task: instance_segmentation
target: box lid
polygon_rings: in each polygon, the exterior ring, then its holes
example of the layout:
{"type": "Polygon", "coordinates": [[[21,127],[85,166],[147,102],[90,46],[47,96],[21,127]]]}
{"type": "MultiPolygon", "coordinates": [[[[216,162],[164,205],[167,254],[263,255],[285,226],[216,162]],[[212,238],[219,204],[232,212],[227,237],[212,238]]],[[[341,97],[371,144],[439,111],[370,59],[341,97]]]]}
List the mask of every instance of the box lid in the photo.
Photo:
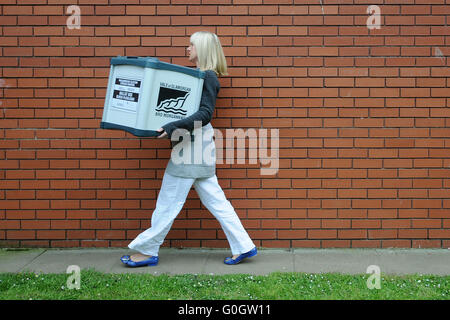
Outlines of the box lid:
{"type": "Polygon", "coordinates": [[[154,57],[147,57],[125,56],[118,56],[111,59],[111,65],[134,65],[147,68],[151,68],[155,69],[172,71],[187,74],[198,78],[205,79],[205,72],[199,70],[178,65],[169,63],[163,62],[158,59],[154,57]]]}

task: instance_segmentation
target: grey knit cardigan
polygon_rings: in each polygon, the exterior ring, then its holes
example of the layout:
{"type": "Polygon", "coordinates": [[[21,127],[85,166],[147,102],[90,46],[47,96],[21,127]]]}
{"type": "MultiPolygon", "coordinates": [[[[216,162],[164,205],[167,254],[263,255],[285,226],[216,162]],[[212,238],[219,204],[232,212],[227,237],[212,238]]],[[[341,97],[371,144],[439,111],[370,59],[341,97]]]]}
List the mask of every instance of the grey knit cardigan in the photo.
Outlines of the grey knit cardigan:
{"type": "MultiPolygon", "coordinates": [[[[206,70],[199,110],[191,115],[183,119],[167,123],[162,127],[167,134],[172,143],[172,155],[167,165],[166,170],[169,174],[180,177],[189,178],[207,178],[215,175],[216,153],[213,137],[213,128],[210,123],[214,112],[217,95],[220,89],[220,85],[216,73],[211,70],[206,70]],[[188,131],[190,135],[182,136],[180,140],[172,141],[172,135],[176,129],[184,129],[188,131]],[[197,130],[194,137],[195,121],[198,125],[201,121],[201,138],[197,130]],[[201,150],[198,148],[199,142],[194,143],[194,139],[201,139],[201,150]],[[175,145],[177,148],[177,159],[174,158],[175,145]],[[186,159],[190,158],[190,161],[180,161],[180,158],[186,159]],[[190,155],[184,155],[185,151],[190,151],[190,155]],[[198,152],[202,152],[200,158],[198,152]]],[[[177,137],[179,136],[177,131],[177,137]]]]}

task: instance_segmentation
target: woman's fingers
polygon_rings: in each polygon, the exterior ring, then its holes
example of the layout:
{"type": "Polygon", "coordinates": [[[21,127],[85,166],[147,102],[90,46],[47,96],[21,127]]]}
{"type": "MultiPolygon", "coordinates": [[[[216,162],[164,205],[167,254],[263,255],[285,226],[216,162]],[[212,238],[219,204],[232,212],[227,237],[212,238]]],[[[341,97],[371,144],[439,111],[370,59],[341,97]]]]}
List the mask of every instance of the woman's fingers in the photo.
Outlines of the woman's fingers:
{"type": "Polygon", "coordinates": [[[161,132],[163,133],[156,137],[159,138],[163,138],[167,136],[167,132],[165,132],[163,128],[160,128],[156,131],[161,132]]]}

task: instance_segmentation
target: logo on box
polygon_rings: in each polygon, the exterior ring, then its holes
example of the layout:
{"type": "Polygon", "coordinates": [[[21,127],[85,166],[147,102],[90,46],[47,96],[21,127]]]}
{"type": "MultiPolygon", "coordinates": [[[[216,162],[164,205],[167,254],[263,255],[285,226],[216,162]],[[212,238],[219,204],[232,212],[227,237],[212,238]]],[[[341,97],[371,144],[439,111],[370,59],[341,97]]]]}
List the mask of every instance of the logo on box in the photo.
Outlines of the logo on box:
{"type": "Polygon", "coordinates": [[[189,96],[191,89],[189,88],[175,85],[171,85],[164,83],[160,83],[160,87],[157,104],[156,111],[159,112],[169,113],[180,116],[187,116],[187,110],[183,107],[188,96],[189,96]]]}

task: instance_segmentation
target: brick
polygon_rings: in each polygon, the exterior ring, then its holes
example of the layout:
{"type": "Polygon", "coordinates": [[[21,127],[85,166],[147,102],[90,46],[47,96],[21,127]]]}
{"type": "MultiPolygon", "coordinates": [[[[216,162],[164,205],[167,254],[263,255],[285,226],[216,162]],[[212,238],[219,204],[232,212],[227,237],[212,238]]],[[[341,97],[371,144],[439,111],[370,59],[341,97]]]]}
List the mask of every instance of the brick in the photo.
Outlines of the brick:
{"type": "Polygon", "coordinates": [[[336,239],[337,237],[337,230],[308,230],[308,236],[307,234],[308,239],[336,239]]]}
{"type": "Polygon", "coordinates": [[[411,245],[411,241],[409,240],[383,240],[382,243],[382,247],[385,248],[399,248],[410,247],[411,245]]]}
{"type": "Polygon", "coordinates": [[[22,240],[29,239],[35,239],[36,237],[36,231],[32,230],[8,230],[7,229],[6,234],[7,239],[13,240],[18,239],[22,240]]]}

